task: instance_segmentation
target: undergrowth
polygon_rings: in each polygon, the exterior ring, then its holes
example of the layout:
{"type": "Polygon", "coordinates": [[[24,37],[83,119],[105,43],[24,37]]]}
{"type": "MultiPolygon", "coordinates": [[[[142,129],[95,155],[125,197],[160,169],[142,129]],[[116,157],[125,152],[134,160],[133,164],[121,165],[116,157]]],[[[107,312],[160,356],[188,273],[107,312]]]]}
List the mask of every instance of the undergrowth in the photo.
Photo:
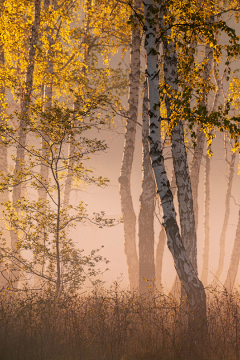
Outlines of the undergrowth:
{"type": "Polygon", "coordinates": [[[200,325],[198,336],[192,338],[188,326],[188,315],[185,310],[174,297],[165,295],[157,291],[149,293],[143,296],[137,296],[121,289],[116,282],[110,290],[97,289],[87,295],[76,295],[62,294],[57,298],[52,294],[47,292],[40,294],[35,291],[1,291],[0,296],[0,360],[13,360],[176,360],[184,359],[231,360],[240,359],[240,295],[237,291],[230,295],[225,291],[211,289],[207,291],[208,330],[203,343],[195,340],[202,337],[200,325]]]}

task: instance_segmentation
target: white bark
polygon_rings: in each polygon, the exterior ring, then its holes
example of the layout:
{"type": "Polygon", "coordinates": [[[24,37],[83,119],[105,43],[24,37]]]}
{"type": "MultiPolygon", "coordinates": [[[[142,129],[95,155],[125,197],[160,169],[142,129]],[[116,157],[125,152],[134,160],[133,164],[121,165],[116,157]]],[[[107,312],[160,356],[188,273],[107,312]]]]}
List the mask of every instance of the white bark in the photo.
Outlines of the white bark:
{"type": "Polygon", "coordinates": [[[142,192],[140,198],[139,228],[139,290],[140,294],[145,293],[149,287],[154,287],[155,270],[154,255],[154,217],[156,193],[156,184],[150,159],[148,138],[149,134],[148,101],[148,97],[147,80],[145,83],[145,87],[143,103],[143,124],[142,133],[143,155],[143,169],[142,192]]]}
{"type": "MultiPolygon", "coordinates": [[[[195,228],[195,220],[193,206],[193,202],[187,157],[184,139],[184,133],[183,124],[180,120],[177,125],[175,125],[172,131],[172,147],[173,163],[176,179],[178,193],[178,197],[180,220],[182,241],[187,253],[188,257],[197,273],[197,240],[195,228]]],[[[163,41],[164,57],[164,71],[165,83],[167,86],[173,93],[166,97],[167,116],[169,120],[172,114],[171,101],[174,96],[174,91],[178,91],[177,79],[178,75],[177,68],[177,59],[175,42],[166,37],[163,41]]],[[[171,30],[167,30],[166,35],[168,38],[171,34],[171,30]]],[[[164,28],[164,24],[162,20],[161,27],[164,28]]]]}
{"type": "Polygon", "coordinates": [[[180,216],[181,234],[182,240],[188,256],[197,274],[197,240],[195,228],[195,220],[193,206],[193,201],[192,196],[190,179],[188,167],[187,156],[184,141],[184,135],[183,124],[179,122],[172,131],[172,150],[174,169],[175,173],[178,192],[179,212],[180,216]]]}
{"type": "MultiPolygon", "coordinates": [[[[160,283],[160,290],[162,287],[162,274],[163,262],[164,250],[166,242],[166,233],[164,228],[163,225],[159,233],[158,243],[156,251],[156,278],[157,286],[158,288],[160,283]]],[[[174,199],[176,192],[177,189],[176,184],[176,178],[174,172],[173,173],[171,181],[171,189],[173,197],[174,199]]],[[[176,277],[177,279],[179,278],[177,277],[176,277]]]]}
{"type": "Polygon", "coordinates": [[[157,6],[154,0],[149,0],[144,3],[145,25],[145,32],[146,38],[145,43],[145,47],[147,54],[147,71],[149,86],[150,113],[150,134],[149,138],[150,146],[150,153],[157,186],[163,208],[164,218],[164,225],[168,239],[167,243],[173,257],[177,273],[187,293],[189,304],[194,311],[195,315],[200,314],[205,317],[206,315],[206,295],[202,284],[198,278],[196,273],[188,257],[180,236],[179,230],[176,219],[176,213],[174,207],[172,194],[166,172],[163,158],[160,131],[160,126],[161,120],[160,116],[159,91],[159,78],[157,46],[157,38],[156,29],[157,23],[155,14],[157,6]]]}
{"type": "MultiPolygon", "coordinates": [[[[132,38],[130,58],[130,73],[129,78],[130,82],[129,87],[128,110],[128,117],[126,126],[124,147],[120,177],[119,176],[121,205],[124,224],[124,244],[127,261],[130,285],[130,289],[132,290],[137,288],[139,284],[139,269],[138,258],[136,248],[136,216],[134,211],[131,193],[131,175],[134,151],[135,147],[135,140],[138,110],[140,75],[140,48],[141,44],[140,29],[140,25],[136,19],[137,25],[132,28],[132,38]]],[[[140,8],[141,4],[140,0],[135,0],[133,5],[136,11],[140,8]]]]}

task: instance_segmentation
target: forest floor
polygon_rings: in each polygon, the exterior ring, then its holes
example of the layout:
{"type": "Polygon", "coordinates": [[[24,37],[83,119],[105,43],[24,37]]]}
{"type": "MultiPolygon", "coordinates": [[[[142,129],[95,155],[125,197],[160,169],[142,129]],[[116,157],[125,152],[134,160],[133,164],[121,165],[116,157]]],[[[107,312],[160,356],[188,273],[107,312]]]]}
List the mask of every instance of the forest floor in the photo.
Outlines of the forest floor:
{"type": "Polygon", "coordinates": [[[189,330],[186,306],[181,305],[175,297],[165,295],[157,291],[150,291],[146,295],[138,296],[120,289],[117,282],[110,290],[98,289],[87,295],[75,295],[63,294],[57,298],[49,292],[41,293],[29,290],[20,292],[7,290],[0,293],[0,360],[7,360],[174,360],[194,360],[198,359],[217,360],[234,360],[240,359],[240,295],[237,291],[232,294],[215,289],[207,289],[207,337],[205,326],[203,342],[203,327],[198,322],[195,335],[189,330]]]}

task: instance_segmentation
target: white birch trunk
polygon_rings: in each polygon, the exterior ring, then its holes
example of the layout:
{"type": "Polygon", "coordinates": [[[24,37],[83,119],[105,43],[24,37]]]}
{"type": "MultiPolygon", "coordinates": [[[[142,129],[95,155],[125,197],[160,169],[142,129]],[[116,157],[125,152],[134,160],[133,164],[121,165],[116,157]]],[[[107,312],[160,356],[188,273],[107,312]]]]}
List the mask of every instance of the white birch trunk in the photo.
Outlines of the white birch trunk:
{"type": "MultiPolygon", "coordinates": [[[[15,176],[17,177],[22,170],[21,164],[24,159],[24,155],[25,151],[24,148],[26,144],[26,131],[22,130],[25,126],[25,119],[28,115],[28,108],[30,104],[33,82],[33,76],[35,60],[34,59],[35,55],[39,29],[40,24],[40,20],[41,0],[35,0],[34,21],[32,28],[28,58],[29,65],[28,65],[26,73],[25,89],[20,100],[21,112],[21,117],[19,131],[19,141],[20,145],[17,147],[17,151],[15,169],[15,176]]],[[[15,203],[21,198],[23,191],[23,187],[21,183],[13,188],[13,202],[15,203]]],[[[17,235],[11,230],[11,247],[14,252],[16,250],[16,246],[18,239],[17,235]]],[[[17,268],[12,274],[12,278],[13,284],[16,288],[18,285],[19,271],[17,268]]],[[[17,214],[20,211],[16,208],[17,214]]]]}
{"type": "MultiPolygon", "coordinates": [[[[159,233],[158,243],[156,251],[156,278],[157,286],[158,288],[160,283],[160,289],[162,289],[163,288],[162,283],[162,274],[163,262],[164,250],[166,242],[166,233],[164,228],[163,225],[159,233]]],[[[177,189],[176,184],[176,178],[174,172],[173,173],[171,181],[171,189],[173,197],[174,199],[176,192],[177,189]]]]}
{"type": "Polygon", "coordinates": [[[149,134],[149,125],[148,110],[149,106],[148,95],[147,80],[145,83],[145,87],[143,103],[143,122],[142,133],[143,155],[143,169],[142,192],[140,198],[139,228],[139,290],[140,294],[145,293],[149,287],[153,288],[154,286],[155,273],[154,250],[154,217],[156,193],[156,185],[150,158],[148,138],[149,134]]]}
{"type": "Polygon", "coordinates": [[[193,206],[193,202],[191,188],[190,178],[188,168],[187,156],[184,141],[184,135],[183,124],[179,122],[172,131],[172,150],[174,169],[175,173],[178,192],[179,211],[180,217],[181,234],[182,240],[188,256],[197,274],[197,241],[195,227],[195,222],[193,206]]]}
{"type": "MultiPolygon", "coordinates": [[[[136,19],[137,25],[132,28],[132,40],[130,58],[130,73],[129,77],[130,83],[129,87],[128,110],[128,117],[126,126],[124,147],[121,170],[119,179],[120,187],[120,192],[121,206],[124,224],[124,244],[127,261],[130,285],[131,291],[139,287],[139,266],[136,245],[136,216],[134,211],[131,193],[131,175],[134,151],[135,147],[135,141],[138,110],[140,75],[140,48],[141,44],[140,25],[136,19]]],[[[141,4],[140,0],[135,0],[133,5],[136,10],[140,9],[141,4]]]]}
{"type": "Polygon", "coordinates": [[[202,284],[198,278],[196,273],[188,257],[180,236],[179,230],[176,219],[176,214],[174,206],[172,193],[170,188],[170,184],[166,173],[162,151],[160,128],[161,120],[160,116],[159,91],[159,75],[158,62],[156,24],[157,26],[156,15],[157,5],[154,0],[149,0],[144,4],[145,24],[145,36],[146,34],[145,46],[147,54],[147,72],[149,85],[150,115],[150,134],[149,138],[150,146],[150,153],[158,191],[162,204],[164,216],[164,226],[166,231],[168,247],[173,257],[177,273],[184,287],[187,294],[190,307],[194,310],[194,316],[199,318],[202,315],[204,320],[206,316],[206,295],[202,284]]]}
{"type": "MultiPolygon", "coordinates": [[[[205,135],[203,131],[198,130],[197,135],[196,147],[195,147],[192,161],[191,166],[191,171],[190,175],[192,192],[192,196],[194,217],[195,226],[193,224],[193,219],[191,219],[191,226],[192,230],[195,227],[195,234],[193,238],[189,231],[186,237],[186,243],[184,234],[187,231],[181,232],[183,243],[195,269],[197,269],[197,251],[196,232],[197,227],[198,223],[198,189],[199,181],[200,169],[205,141],[205,135]],[[195,253],[190,254],[188,249],[195,249],[195,253]],[[193,243],[189,242],[192,237],[193,243]],[[187,242],[188,246],[186,244],[187,242]]],[[[207,43],[205,46],[205,55],[204,60],[205,66],[203,74],[203,80],[208,83],[210,76],[210,72],[212,67],[213,57],[213,51],[207,43]]],[[[181,207],[180,209],[180,216],[181,230],[186,229],[186,224],[188,217],[187,212],[185,212],[185,218],[186,220],[185,225],[182,229],[182,224],[181,207]]],[[[204,258],[205,260],[204,265],[206,268],[206,257],[208,253],[207,247],[209,247],[207,237],[206,240],[206,249],[204,249],[205,254],[204,258]]],[[[207,107],[207,98],[204,93],[202,101],[202,105],[207,107]]],[[[184,199],[188,199],[188,195],[184,194],[187,189],[181,190],[183,200],[184,199]]],[[[174,285],[174,289],[177,285],[175,280],[174,285]]],[[[184,180],[181,185],[184,187],[184,180]]],[[[207,222],[210,219],[205,218],[207,222]]],[[[191,208],[191,200],[189,204],[191,208]]],[[[208,205],[206,203],[205,210],[208,205]]],[[[187,203],[184,205],[187,206],[187,203]]],[[[179,162],[175,162],[178,164],[179,162]]]]}
{"type": "MultiPolygon", "coordinates": [[[[197,241],[195,227],[195,220],[193,206],[193,202],[187,157],[184,139],[184,133],[183,124],[181,121],[176,125],[175,125],[172,131],[172,149],[173,163],[176,179],[179,208],[182,241],[187,253],[187,255],[197,274],[197,241]]],[[[177,59],[175,42],[165,38],[163,42],[164,56],[164,71],[165,83],[171,91],[178,91],[177,79],[178,75],[177,70],[177,59]]],[[[169,120],[172,114],[171,103],[171,95],[166,96],[167,115],[169,120]]],[[[166,30],[166,36],[171,36],[171,30],[166,30]]],[[[164,22],[160,25],[164,28],[164,22]]]]}

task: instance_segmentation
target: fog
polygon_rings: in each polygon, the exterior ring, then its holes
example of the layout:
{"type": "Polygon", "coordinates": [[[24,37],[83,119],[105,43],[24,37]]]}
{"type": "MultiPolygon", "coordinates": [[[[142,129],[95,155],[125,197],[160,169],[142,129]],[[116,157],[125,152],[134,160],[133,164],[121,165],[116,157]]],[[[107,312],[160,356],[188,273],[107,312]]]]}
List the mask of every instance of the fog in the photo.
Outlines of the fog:
{"type": "MultiPolygon", "coordinates": [[[[104,211],[107,217],[117,219],[121,218],[121,210],[118,179],[120,172],[122,155],[124,143],[124,123],[122,119],[117,119],[114,129],[96,132],[92,129],[92,135],[107,142],[108,149],[93,156],[89,162],[95,175],[107,177],[109,181],[108,186],[98,188],[95,184],[72,190],[71,199],[73,204],[80,200],[87,204],[89,214],[96,212],[104,211]]],[[[95,225],[86,223],[73,230],[72,235],[78,246],[88,252],[103,245],[101,252],[110,262],[107,266],[109,270],[104,273],[101,278],[107,288],[115,281],[121,278],[121,287],[129,288],[128,272],[124,247],[124,235],[122,223],[112,227],[107,227],[100,229],[95,225]]],[[[212,283],[219,259],[219,243],[225,209],[225,200],[227,184],[227,164],[224,157],[223,135],[218,133],[217,138],[213,140],[213,154],[210,165],[210,246],[208,276],[209,286],[212,283]]],[[[235,169],[230,207],[230,218],[227,231],[226,240],[224,268],[221,277],[217,282],[220,287],[225,281],[230,261],[237,224],[238,216],[239,193],[238,158],[235,164],[235,169]]],[[[141,126],[137,126],[136,143],[131,183],[132,196],[134,205],[135,214],[139,215],[139,197],[141,192],[142,164],[141,126]]],[[[199,205],[199,218],[197,238],[198,242],[198,273],[201,274],[203,249],[204,233],[203,223],[204,219],[203,211],[204,203],[204,175],[205,159],[203,158],[201,167],[198,199],[199,205]]],[[[165,244],[163,264],[162,284],[166,293],[171,290],[176,274],[172,257],[165,244]]],[[[158,241],[158,236],[161,229],[159,207],[157,202],[155,220],[155,249],[158,241]]],[[[166,163],[169,176],[171,176],[172,168],[171,158],[166,163]]],[[[188,152],[189,163],[190,163],[193,149],[189,147],[188,152]]],[[[165,148],[166,153],[171,154],[171,148],[165,148]]],[[[175,196],[175,204],[177,213],[177,200],[175,196]]],[[[239,280],[238,274],[235,287],[239,280]]],[[[158,288],[158,278],[155,284],[158,288]]],[[[104,270],[106,265],[101,264],[104,270]]]]}

